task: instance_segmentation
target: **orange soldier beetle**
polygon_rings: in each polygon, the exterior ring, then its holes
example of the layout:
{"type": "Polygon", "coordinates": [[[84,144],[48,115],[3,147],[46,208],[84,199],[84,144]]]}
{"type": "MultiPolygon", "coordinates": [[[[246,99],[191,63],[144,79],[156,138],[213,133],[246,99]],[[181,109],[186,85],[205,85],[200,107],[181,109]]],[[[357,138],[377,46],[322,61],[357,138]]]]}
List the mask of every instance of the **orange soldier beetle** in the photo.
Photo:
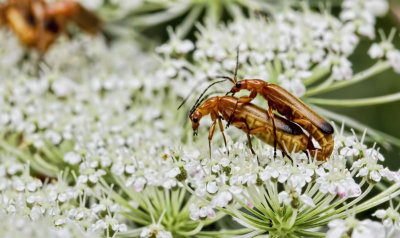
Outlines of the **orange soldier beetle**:
{"type": "MultiPolygon", "coordinates": [[[[334,143],[332,135],[334,131],[333,127],[323,118],[306,105],[300,100],[290,93],[278,85],[268,83],[259,79],[244,79],[239,81],[237,80],[238,58],[238,53],[236,67],[233,79],[225,76],[218,76],[219,78],[223,78],[228,80],[234,84],[231,90],[227,94],[231,93],[233,97],[238,92],[245,89],[250,91],[250,95],[241,97],[237,100],[237,104],[246,103],[250,102],[259,94],[267,100],[269,108],[268,107],[267,116],[272,119],[273,127],[275,127],[275,119],[278,115],[273,113],[273,109],[290,121],[297,123],[308,132],[310,136],[310,144],[313,137],[319,144],[321,148],[318,151],[317,160],[321,160],[326,161],[333,151],[334,143]]],[[[233,118],[236,112],[237,105],[236,105],[231,117],[233,118]]],[[[229,117],[227,127],[233,119],[229,117]]]]}
{"type": "Polygon", "coordinates": [[[4,4],[0,6],[0,25],[9,25],[21,42],[24,45],[29,48],[33,48],[39,51],[40,54],[44,54],[56,39],[60,33],[68,34],[67,25],[70,22],[74,22],[83,30],[91,34],[97,33],[100,29],[102,22],[95,14],[89,11],[77,2],[71,1],[59,1],[49,4],[42,0],[9,0],[4,4]]]}
{"type": "Polygon", "coordinates": [[[208,138],[210,155],[211,157],[211,142],[217,122],[226,146],[226,139],[224,133],[224,129],[222,124],[221,117],[227,121],[231,118],[231,124],[245,132],[247,136],[250,149],[254,155],[250,135],[253,135],[269,145],[273,145],[287,155],[286,151],[291,152],[305,151],[309,150],[311,155],[314,156],[316,151],[312,143],[309,143],[309,138],[298,125],[276,114],[274,118],[275,127],[273,127],[273,120],[269,117],[265,117],[267,111],[257,106],[250,103],[239,103],[237,98],[230,96],[224,96],[220,97],[216,97],[212,97],[203,102],[201,101],[195,104],[191,111],[189,116],[191,120],[195,136],[196,134],[202,117],[210,114],[213,123],[210,129],[208,138]]]}

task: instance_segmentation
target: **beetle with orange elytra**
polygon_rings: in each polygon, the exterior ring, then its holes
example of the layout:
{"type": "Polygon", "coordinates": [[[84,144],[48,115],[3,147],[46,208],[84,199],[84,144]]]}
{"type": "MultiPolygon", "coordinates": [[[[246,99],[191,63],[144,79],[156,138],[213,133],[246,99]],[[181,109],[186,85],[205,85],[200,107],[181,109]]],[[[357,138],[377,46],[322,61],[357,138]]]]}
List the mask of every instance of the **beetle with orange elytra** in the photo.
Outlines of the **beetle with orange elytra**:
{"type": "MultiPolygon", "coordinates": [[[[311,142],[311,138],[314,138],[319,144],[321,148],[316,159],[326,161],[332,153],[334,145],[334,141],[332,135],[334,131],[333,127],[327,121],[296,97],[283,88],[277,85],[268,83],[260,79],[244,79],[239,81],[237,80],[238,58],[237,54],[237,61],[234,78],[223,76],[219,76],[219,78],[224,78],[235,84],[227,94],[231,93],[233,97],[238,91],[245,90],[251,91],[249,96],[243,96],[238,99],[237,104],[231,115],[234,116],[238,104],[243,103],[249,103],[259,94],[267,100],[269,108],[268,107],[267,115],[271,118],[274,124],[277,114],[273,113],[274,109],[280,114],[284,116],[290,121],[297,123],[309,133],[311,142]]],[[[228,121],[228,127],[231,122],[231,117],[228,121]]]]}
{"type": "Polygon", "coordinates": [[[273,145],[290,158],[288,154],[292,152],[309,151],[311,156],[315,156],[317,151],[310,142],[308,137],[298,125],[278,115],[275,116],[273,120],[269,117],[265,117],[267,111],[251,103],[238,103],[239,99],[231,96],[216,96],[208,99],[203,102],[203,100],[198,100],[191,110],[189,117],[191,120],[195,136],[202,118],[210,113],[213,123],[209,131],[209,151],[211,157],[211,143],[217,123],[222,135],[226,147],[226,140],[221,118],[227,121],[231,118],[231,124],[240,129],[246,133],[251,152],[255,154],[252,145],[250,136],[253,135],[269,145],[273,145]],[[273,127],[273,121],[275,125],[273,127]]]}
{"type": "Polygon", "coordinates": [[[0,25],[7,26],[14,32],[24,46],[35,49],[42,55],[48,50],[60,34],[68,34],[67,26],[70,22],[74,22],[79,28],[88,33],[95,34],[99,32],[102,24],[102,22],[97,15],[83,7],[80,3],[70,0],[60,1],[56,1],[49,3],[43,0],[9,0],[0,5],[0,25]]]}

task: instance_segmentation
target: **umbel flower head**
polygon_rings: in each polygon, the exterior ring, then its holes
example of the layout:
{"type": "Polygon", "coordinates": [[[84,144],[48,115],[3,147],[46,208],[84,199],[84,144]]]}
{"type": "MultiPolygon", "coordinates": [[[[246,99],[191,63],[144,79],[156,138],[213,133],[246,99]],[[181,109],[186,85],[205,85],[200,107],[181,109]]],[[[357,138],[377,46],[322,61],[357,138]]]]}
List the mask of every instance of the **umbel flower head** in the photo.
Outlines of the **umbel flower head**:
{"type": "MultiPolygon", "coordinates": [[[[186,187],[194,196],[198,196],[202,202],[191,207],[191,218],[196,220],[200,217],[215,216],[212,209],[222,211],[230,215],[240,224],[247,228],[247,236],[253,236],[263,234],[268,234],[275,237],[294,236],[318,236],[322,235],[323,228],[329,224],[330,234],[337,234],[336,229],[346,232],[345,225],[340,225],[341,219],[347,219],[346,225],[354,215],[382,204],[400,195],[400,171],[392,171],[378,163],[384,159],[378,150],[366,146],[354,136],[345,136],[338,134],[335,139],[335,150],[327,162],[322,163],[308,157],[304,154],[291,154],[292,161],[279,155],[275,160],[272,155],[272,148],[260,145],[256,150],[257,156],[253,156],[244,145],[236,144],[231,149],[229,156],[219,149],[214,151],[211,158],[199,154],[198,158],[186,161],[185,171],[189,176],[186,182],[186,187]],[[369,195],[377,183],[384,179],[393,184],[385,190],[371,197],[369,195]]],[[[362,234],[369,231],[384,233],[380,236],[386,238],[382,223],[374,222],[368,227],[369,221],[360,222],[362,234]]],[[[381,220],[388,216],[395,220],[396,215],[385,215],[391,212],[376,211],[381,220]]],[[[349,227],[357,226],[357,222],[349,227]]]]}

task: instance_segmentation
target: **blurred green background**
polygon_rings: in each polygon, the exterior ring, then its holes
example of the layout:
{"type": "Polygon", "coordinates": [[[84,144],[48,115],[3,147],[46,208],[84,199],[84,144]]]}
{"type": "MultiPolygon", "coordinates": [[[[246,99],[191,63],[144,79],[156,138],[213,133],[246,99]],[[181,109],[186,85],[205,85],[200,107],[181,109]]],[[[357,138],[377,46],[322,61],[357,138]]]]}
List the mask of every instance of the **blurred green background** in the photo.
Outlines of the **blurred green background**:
{"type": "MultiPolygon", "coordinates": [[[[400,138],[400,101],[397,102],[371,106],[347,108],[349,107],[326,107],[336,112],[347,115],[364,124],[398,138],[400,138]]],[[[317,97],[332,98],[362,98],[380,96],[395,93],[400,91],[400,75],[392,71],[394,70],[390,70],[377,75],[358,84],[355,84],[345,88],[336,90],[319,95],[317,97]]],[[[400,0],[390,1],[390,11],[385,18],[378,18],[376,29],[383,29],[386,35],[390,32],[392,28],[396,28],[396,36],[394,42],[395,48],[400,48],[400,0]]],[[[357,72],[367,68],[374,63],[366,53],[373,42],[364,38],[359,45],[354,54],[350,58],[353,63],[353,71],[357,72]]],[[[392,146],[388,149],[378,145],[381,149],[382,154],[385,156],[387,165],[396,170],[400,168],[400,148],[396,146],[392,146]]],[[[379,42],[379,35],[376,40],[379,42]]]]}

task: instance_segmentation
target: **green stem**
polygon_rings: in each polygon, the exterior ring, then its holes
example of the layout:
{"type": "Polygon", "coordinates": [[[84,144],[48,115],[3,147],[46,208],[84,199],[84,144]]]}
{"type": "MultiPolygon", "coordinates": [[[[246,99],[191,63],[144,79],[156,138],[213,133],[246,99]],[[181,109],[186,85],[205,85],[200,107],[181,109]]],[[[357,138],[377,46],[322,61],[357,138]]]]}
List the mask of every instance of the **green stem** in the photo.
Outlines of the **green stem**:
{"type": "MultiPolygon", "coordinates": [[[[379,183],[378,183],[374,186],[376,186],[376,188],[382,192],[388,189],[388,188],[385,184],[379,183]]],[[[400,202],[400,197],[392,197],[392,199],[398,201],[396,202],[400,202]]]]}
{"type": "Polygon", "coordinates": [[[139,217],[135,216],[132,215],[126,212],[120,212],[121,215],[130,220],[142,225],[146,226],[151,224],[151,222],[146,220],[140,219],[139,217]]]}
{"type": "Polygon", "coordinates": [[[375,97],[356,99],[330,99],[314,98],[310,98],[304,99],[304,101],[310,103],[320,105],[338,106],[345,107],[363,106],[367,106],[381,104],[393,102],[398,101],[400,101],[400,93],[395,93],[388,95],[375,97]]]}
{"type": "Polygon", "coordinates": [[[210,24],[215,25],[217,25],[219,20],[220,18],[221,20],[222,12],[222,2],[220,1],[208,1],[208,6],[206,9],[206,19],[208,19],[210,24]]]}
{"type": "Polygon", "coordinates": [[[199,222],[197,227],[191,231],[189,232],[179,231],[175,231],[178,233],[185,236],[186,237],[191,237],[195,235],[200,232],[203,227],[203,222],[199,222]]]}
{"type": "MultiPolygon", "coordinates": [[[[262,11],[270,13],[274,13],[276,9],[272,4],[268,3],[265,1],[246,0],[238,0],[236,1],[244,7],[247,7],[254,11],[262,11]]],[[[278,0],[277,2],[279,2],[278,0]]]]}
{"type": "Polygon", "coordinates": [[[358,202],[362,200],[372,189],[374,185],[370,185],[366,190],[365,192],[355,199],[349,203],[327,214],[317,218],[313,219],[310,220],[303,224],[306,226],[310,226],[315,227],[326,224],[330,221],[334,219],[342,217],[347,214],[348,214],[347,210],[349,209],[358,202]]]}
{"type": "Polygon", "coordinates": [[[228,13],[232,16],[237,19],[244,18],[244,15],[241,8],[238,5],[234,4],[230,4],[230,2],[229,1],[226,5],[225,3],[225,7],[228,13]]]}
{"type": "Polygon", "coordinates": [[[27,154],[15,147],[10,145],[5,141],[1,139],[0,140],[0,146],[2,149],[15,156],[23,162],[25,163],[30,162],[30,165],[32,169],[42,174],[52,177],[56,177],[59,171],[58,168],[51,165],[42,160],[39,156],[33,157],[27,154]]]}
{"type": "Polygon", "coordinates": [[[265,219],[265,216],[262,216],[264,215],[258,212],[258,211],[247,206],[244,202],[239,199],[241,198],[239,198],[234,195],[235,200],[245,209],[250,213],[255,216],[261,219],[265,219]]]}
{"type": "Polygon", "coordinates": [[[320,214],[333,208],[337,205],[340,205],[337,203],[335,203],[327,207],[325,206],[328,204],[335,198],[335,196],[331,194],[330,194],[326,196],[324,200],[318,203],[316,207],[315,207],[307,213],[301,213],[295,224],[303,224],[303,222],[307,222],[311,219],[318,214],[320,214]]]}
{"type": "Polygon", "coordinates": [[[50,177],[56,177],[59,172],[59,169],[51,164],[45,161],[42,157],[37,154],[34,154],[33,158],[34,159],[30,161],[34,163],[35,163],[40,166],[42,172],[41,173],[50,177]]]}
{"type": "Polygon", "coordinates": [[[206,226],[215,222],[221,219],[228,214],[224,213],[225,212],[217,212],[215,217],[211,219],[212,218],[207,218],[204,222],[204,226],[206,226]]]}
{"type": "Polygon", "coordinates": [[[139,237],[141,232],[142,232],[143,228],[136,228],[138,229],[131,230],[125,231],[127,232],[119,233],[115,236],[118,237],[123,238],[127,237],[125,238],[135,237],[139,237]]]}
{"type": "Polygon", "coordinates": [[[203,231],[198,233],[198,236],[204,236],[217,237],[226,236],[231,235],[229,236],[236,235],[245,234],[250,232],[254,230],[247,228],[243,228],[241,229],[230,230],[212,231],[203,231]]]}
{"type": "Polygon", "coordinates": [[[376,206],[393,198],[398,196],[398,194],[400,191],[400,183],[396,183],[389,187],[388,189],[374,197],[357,206],[357,211],[360,212],[368,209],[372,207],[376,206]]]}
{"type": "Polygon", "coordinates": [[[189,9],[191,5],[189,4],[174,4],[176,5],[172,6],[166,10],[159,12],[142,16],[135,17],[131,23],[132,26],[139,27],[147,27],[157,25],[163,22],[165,22],[173,19],[183,14],[189,9]]]}
{"type": "Polygon", "coordinates": [[[317,86],[308,90],[305,94],[304,96],[309,96],[326,92],[345,87],[362,81],[369,78],[390,68],[391,66],[389,62],[387,61],[380,61],[376,63],[376,64],[369,68],[356,74],[351,78],[347,80],[339,81],[333,84],[322,87],[317,86]]]}
{"type": "Polygon", "coordinates": [[[326,233],[323,233],[314,231],[300,230],[296,230],[295,233],[299,235],[301,236],[299,237],[326,237],[326,233]]]}
{"type": "Polygon", "coordinates": [[[182,39],[187,36],[187,35],[193,27],[194,23],[196,20],[200,15],[204,8],[204,6],[202,5],[198,5],[191,9],[190,12],[185,18],[182,22],[177,29],[176,33],[178,38],[182,39]]]}

